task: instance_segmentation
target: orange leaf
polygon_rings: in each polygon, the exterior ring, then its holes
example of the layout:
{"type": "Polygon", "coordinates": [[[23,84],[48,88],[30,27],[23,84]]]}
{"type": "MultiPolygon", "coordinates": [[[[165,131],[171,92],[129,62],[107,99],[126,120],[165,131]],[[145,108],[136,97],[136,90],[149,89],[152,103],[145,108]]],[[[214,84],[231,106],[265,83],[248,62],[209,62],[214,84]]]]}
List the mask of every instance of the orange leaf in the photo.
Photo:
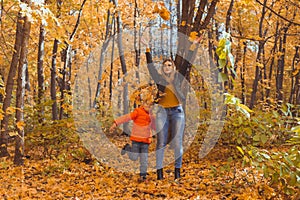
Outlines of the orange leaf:
{"type": "Polygon", "coordinates": [[[153,13],[159,13],[159,9],[157,4],[155,4],[153,11],[153,13]]]}
{"type": "Polygon", "coordinates": [[[16,124],[16,125],[19,130],[23,130],[25,125],[24,121],[18,121],[16,124]]]}
{"type": "Polygon", "coordinates": [[[167,28],[168,28],[170,27],[166,24],[162,24],[161,27],[162,29],[167,28]]]}
{"type": "Polygon", "coordinates": [[[169,20],[170,18],[170,12],[164,7],[160,10],[159,14],[161,18],[165,20],[169,20]]]}
{"type": "Polygon", "coordinates": [[[190,33],[190,35],[189,39],[192,41],[196,40],[198,36],[198,33],[195,31],[194,31],[190,33]]]}

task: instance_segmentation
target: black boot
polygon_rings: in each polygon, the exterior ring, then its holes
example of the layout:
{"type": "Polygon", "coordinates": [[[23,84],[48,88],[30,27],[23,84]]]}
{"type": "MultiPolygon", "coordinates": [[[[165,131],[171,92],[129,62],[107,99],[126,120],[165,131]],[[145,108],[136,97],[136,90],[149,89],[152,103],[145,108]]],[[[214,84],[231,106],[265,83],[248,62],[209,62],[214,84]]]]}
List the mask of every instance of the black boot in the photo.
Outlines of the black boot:
{"type": "Polygon", "coordinates": [[[157,171],[157,180],[162,180],[163,178],[163,168],[159,169],[157,171]]]}
{"type": "Polygon", "coordinates": [[[175,168],[175,180],[180,178],[181,177],[180,174],[180,168],[175,168]]]}

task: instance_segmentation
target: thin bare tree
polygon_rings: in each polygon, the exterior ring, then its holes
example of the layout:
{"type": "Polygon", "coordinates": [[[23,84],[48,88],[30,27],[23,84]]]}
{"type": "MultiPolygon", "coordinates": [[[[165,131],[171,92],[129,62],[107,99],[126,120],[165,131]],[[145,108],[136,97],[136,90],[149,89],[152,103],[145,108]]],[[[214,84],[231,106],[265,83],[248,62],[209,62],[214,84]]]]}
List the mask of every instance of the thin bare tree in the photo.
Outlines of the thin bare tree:
{"type": "MultiPolygon", "coordinates": [[[[25,94],[26,78],[26,70],[28,66],[27,58],[28,50],[28,44],[30,32],[31,23],[26,15],[25,18],[23,25],[23,30],[21,48],[19,61],[18,68],[17,82],[16,101],[16,121],[18,133],[18,136],[16,137],[16,141],[14,159],[14,164],[19,165],[23,165],[24,163],[24,158],[23,160],[24,152],[24,98],[25,94]]],[[[30,0],[28,0],[25,2],[29,5],[31,4],[30,0]]]]}
{"type": "MultiPolygon", "coordinates": [[[[9,71],[5,87],[5,96],[3,104],[4,117],[2,121],[1,120],[1,124],[0,151],[0,157],[10,156],[9,155],[7,148],[9,135],[8,134],[8,129],[9,115],[10,114],[6,113],[8,108],[10,107],[14,85],[14,82],[18,64],[20,59],[20,54],[24,35],[23,30],[25,20],[25,16],[22,15],[21,10],[18,14],[17,19],[17,23],[15,41],[13,52],[12,60],[11,62],[9,71]]],[[[26,0],[22,0],[23,4],[24,3],[28,2],[26,0]]]]}

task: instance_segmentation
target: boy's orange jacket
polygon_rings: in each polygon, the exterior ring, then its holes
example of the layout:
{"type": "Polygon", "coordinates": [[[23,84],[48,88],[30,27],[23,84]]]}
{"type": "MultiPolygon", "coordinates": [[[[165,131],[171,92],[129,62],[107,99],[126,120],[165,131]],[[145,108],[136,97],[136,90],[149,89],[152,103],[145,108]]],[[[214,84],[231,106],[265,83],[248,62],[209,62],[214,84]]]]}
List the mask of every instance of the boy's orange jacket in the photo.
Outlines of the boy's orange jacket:
{"type": "Polygon", "coordinates": [[[137,108],[132,112],[128,114],[122,116],[114,120],[114,122],[118,125],[133,120],[133,125],[130,137],[131,142],[132,141],[141,142],[150,144],[152,135],[151,132],[151,128],[155,130],[155,122],[154,117],[141,106],[137,108]]]}

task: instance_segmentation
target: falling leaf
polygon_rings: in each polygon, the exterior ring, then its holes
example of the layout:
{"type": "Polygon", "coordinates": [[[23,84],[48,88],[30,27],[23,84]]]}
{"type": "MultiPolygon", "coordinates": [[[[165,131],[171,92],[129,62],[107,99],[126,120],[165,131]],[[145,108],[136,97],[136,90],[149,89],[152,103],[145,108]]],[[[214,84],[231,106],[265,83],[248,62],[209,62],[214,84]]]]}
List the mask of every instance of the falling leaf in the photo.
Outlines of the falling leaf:
{"type": "Polygon", "coordinates": [[[153,11],[155,13],[159,13],[159,9],[157,4],[155,4],[153,11]]]}
{"type": "Polygon", "coordinates": [[[170,27],[166,24],[162,24],[161,27],[162,29],[167,28],[168,28],[170,27]]]}
{"type": "Polygon", "coordinates": [[[160,17],[165,20],[166,20],[166,21],[170,19],[170,13],[164,6],[159,12],[160,17]]]}
{"type": "Polygon", "coordinates": [[[170,11],[165,7],[164,2],[160,2],[162,1],[158,2],[154,5],[153,13],[158,13],[162,19],[166,20],[166,21],[170,19],[170,11]]]}

